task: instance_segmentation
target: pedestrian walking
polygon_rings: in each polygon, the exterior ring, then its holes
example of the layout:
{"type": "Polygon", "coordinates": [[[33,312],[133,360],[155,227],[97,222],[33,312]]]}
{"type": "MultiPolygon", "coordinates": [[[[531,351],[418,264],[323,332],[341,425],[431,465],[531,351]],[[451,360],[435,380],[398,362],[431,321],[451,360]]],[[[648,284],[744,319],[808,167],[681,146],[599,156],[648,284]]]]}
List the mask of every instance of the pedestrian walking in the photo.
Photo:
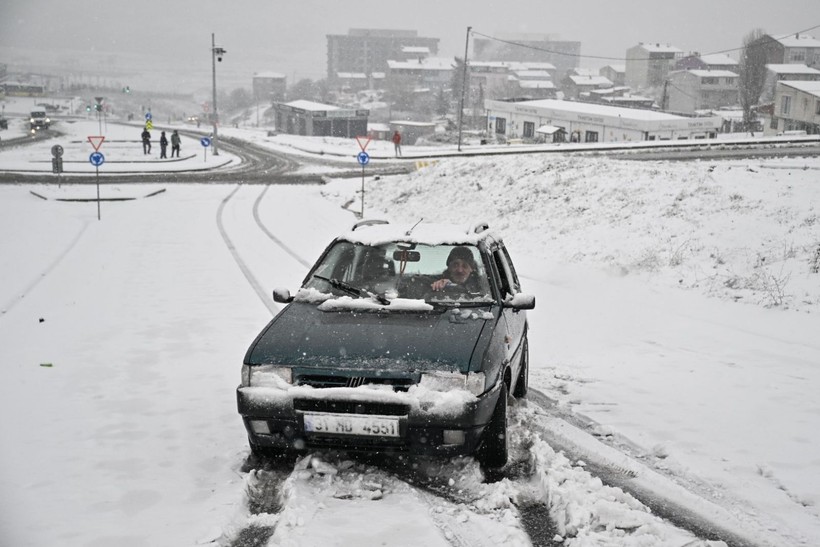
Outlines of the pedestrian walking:
{"type": "Polygon", "coordinates": [[[176,153],[176,158],[179,158],[181,143],[181,139],[179,135],[177,130],[174,130],[171,137],[171,142],[172,148],[171,157],[173,158],[176,153]]]}
{"type": "Polygon", "coordinates": [[[166,152],[168,144],[168,140],[166,137],[165,131],[162,130],[160,140],[160,159],[167,158],[166,152]]]}
{"type": "Polygon", "coordinates": [[[394,149],[396,157],[402,156],[401,149],[401,135],[397,129],[392,136],[392,141],[394,145],[394,149]]]}
{"type": "Polygon", "coordinates": [[[151,145],[150,138],[151,140],[151,135],[147,128],[145,128],[141,135],[143,147],[144,154],[150,154],[151,150],[151,145]]]}

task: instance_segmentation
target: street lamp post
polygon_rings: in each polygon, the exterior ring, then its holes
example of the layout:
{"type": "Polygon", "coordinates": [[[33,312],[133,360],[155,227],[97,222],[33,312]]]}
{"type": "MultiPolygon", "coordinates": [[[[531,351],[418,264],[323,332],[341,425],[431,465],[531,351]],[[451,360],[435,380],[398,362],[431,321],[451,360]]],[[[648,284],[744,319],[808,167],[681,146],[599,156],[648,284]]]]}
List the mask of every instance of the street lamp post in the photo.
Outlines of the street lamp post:
{"type": "Polygon", "coordinates": [[[222,56],[226,54],[226,50],[220,47],[215,47],[215,36],[212,32],[212,83],[213,95],[212,99],[213,105],[212,119],[213,125],[213,137],[212,141],[213,145],[213,155],[215,156],[219,155],[218,150],[218,132],[217,128],[218,124],[217,94],[216,87],[216,61],[222,62],[222,56]]]}

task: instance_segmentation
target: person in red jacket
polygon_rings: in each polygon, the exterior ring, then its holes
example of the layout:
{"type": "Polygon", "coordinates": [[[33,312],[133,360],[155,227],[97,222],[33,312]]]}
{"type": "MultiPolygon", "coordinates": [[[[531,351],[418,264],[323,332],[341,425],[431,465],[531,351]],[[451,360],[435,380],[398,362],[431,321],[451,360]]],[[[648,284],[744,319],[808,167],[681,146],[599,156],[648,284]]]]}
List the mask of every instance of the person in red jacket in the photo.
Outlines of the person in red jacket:
{"type": "Polygon", "coordinates": [[[401,149],[401,136],[399,131],[395,131],[392,137],[392,141],[394,145],[395,153],[396,157],[402,156],[401,149]]]}

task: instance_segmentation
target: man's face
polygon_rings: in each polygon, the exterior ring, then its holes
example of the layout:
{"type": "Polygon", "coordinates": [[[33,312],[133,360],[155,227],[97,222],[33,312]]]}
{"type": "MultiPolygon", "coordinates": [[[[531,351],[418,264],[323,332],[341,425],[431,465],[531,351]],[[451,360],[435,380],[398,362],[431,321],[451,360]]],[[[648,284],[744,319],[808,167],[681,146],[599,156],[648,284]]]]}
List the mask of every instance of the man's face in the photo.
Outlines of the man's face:
{"type": "Polygon", "coordinates": [[[454,282],[460,284],[464,283],[474,270],[467,261],[456,258],[450,262],[448,266],[449,278],[454,282]]]}

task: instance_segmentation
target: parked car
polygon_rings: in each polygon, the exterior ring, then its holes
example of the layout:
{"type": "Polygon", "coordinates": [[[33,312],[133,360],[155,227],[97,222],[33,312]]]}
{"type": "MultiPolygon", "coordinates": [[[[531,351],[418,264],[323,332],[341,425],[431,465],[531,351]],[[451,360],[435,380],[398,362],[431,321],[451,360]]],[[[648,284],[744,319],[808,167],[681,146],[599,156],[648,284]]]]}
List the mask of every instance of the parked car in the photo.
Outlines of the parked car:
{"type": "Polygon", "coordinates": [[[5,118],[0,118],[0,129],[5,130],[9,129],[8,128],[8,120],[5,118]]]}
{"type": "Polygon", "coordinates": [[[286,305],[258,335],[245,354],[237,400],[252,451],[257,454],[284,454],[318,448],[337,448],[345,450],[390,451],[443,456],[474,455],[485,469],[499,469],[507,463],[507,396],[525,397],[528,386],[527,320],[525,311],[534,307],[535,297],[521,293],[520,282],[502,239],[482,223],[466,228],[419,223],[415,226],[399,226],[380,221],[363,221],[332,241],[305,278],[300,289],[292,296],[288,289],[274,289],[274,301],[286,305]]]}

